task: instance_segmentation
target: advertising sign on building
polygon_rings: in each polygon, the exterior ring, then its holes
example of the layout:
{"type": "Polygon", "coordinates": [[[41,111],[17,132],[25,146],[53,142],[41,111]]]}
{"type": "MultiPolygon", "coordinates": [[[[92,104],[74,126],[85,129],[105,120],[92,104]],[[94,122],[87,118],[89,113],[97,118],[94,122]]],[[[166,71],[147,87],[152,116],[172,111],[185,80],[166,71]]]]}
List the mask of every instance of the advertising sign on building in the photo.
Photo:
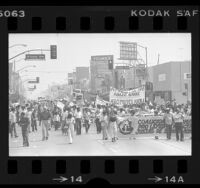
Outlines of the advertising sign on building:
{"type": "Polygon", "coordinates": [[[91,56],[91,60],[94,61],[108,61],[113,60],[113,55],[99,55],[97,56],[91,56]]]}
{"type": "Polygon", "coordinates": [[[110,102],[116,105],[133,104],[137,104],[145,102],[145,86],[140,86],[142,87],[139,87],[135,89],[124,91],[125,90],[121,91],[113,88],[110,90],[110,102]]]}
{"type": "Polygon", "coordinates": [[[166,74],[159,74],[158,77],[158,81],[165,81],[166,79],[166,74]]]}
{"type": "Polygon", "coordinates": [[[191,78],[191,73],[184,73],[184,79],[186,80],[191,78]]]}

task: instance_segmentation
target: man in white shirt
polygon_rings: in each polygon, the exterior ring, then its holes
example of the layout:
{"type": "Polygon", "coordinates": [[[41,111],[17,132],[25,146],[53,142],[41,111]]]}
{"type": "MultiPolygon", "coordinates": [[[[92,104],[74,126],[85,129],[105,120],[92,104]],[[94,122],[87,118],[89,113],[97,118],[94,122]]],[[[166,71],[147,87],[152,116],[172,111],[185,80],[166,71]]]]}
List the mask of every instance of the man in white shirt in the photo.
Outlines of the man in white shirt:
{"type": "Polygon", "coordinates": [[[79,107],[78,106],[76,113],[75,112],[76,124],[76,130],[77,128],[76,132],[77,130],[76,134],[79,135],[81,134],[81,123],[82,113],[79,107]]]}
{"type": "Polygon", "coordinates": [[[19,136],[17,136],[16,127],[16,115],[15,110],[16,109],[12,108],[10,113],[9,116],[11,117],[9,117],[11,125],[11,131],[10,129],[11,133],[11,139],[13,136],[13,132],[14,130],[14,134],[15,138],[19,136]]]}
{"type": "Polygon", "coordinates": [[[29,122],[28,128],[29,134],[31,131],[31,119],[32,113],[32,109],[29,107],[27,110],[26,115],[29,120],[30,124],[29,122]]]}

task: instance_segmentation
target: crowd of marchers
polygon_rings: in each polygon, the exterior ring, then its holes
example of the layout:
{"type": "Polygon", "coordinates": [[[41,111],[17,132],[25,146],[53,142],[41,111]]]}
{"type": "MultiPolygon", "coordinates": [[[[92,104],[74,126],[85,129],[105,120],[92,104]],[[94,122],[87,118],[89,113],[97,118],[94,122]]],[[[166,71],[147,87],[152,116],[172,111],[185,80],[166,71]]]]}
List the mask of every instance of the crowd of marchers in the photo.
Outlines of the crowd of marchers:
{"type": "MultiPolygon", "coordinates": [[[[46,100],[42,101],[27,101],[25,105],[15,104],[11,104],[9,107],[9,131],[11,138],[18,137],[16,130],[17,126],[21,127],[21,134],[23,138],[23,146],[25,147],[29,146],[29,134],[36,132],[41,135],[41,141],[47,141],[50,136],[50,130],[54,130],[56,131],[61,130],[62,135],[67,136],[70,144],[72,144],[74,137],[83,134],[83,129],[85,129],[84,133],[88,134],[91,125],[96,125],[96,134],[102,134],[102,140],[110,140],[115,143],[118,139],[119,123],[123,120],[128,120],[134,127],[134,132],[132,133],[133,139],[137,133],[138,123],[138,117],[143,115],[162,116],[165,124],[166,134],[167,139],[171,139],[172,131],[172,127],[175,127],[177,141],[184,141],[184,132],[183,121],[186,116],[191,116],[191,103],[178,105],[175,102],[171,103],[167,103],[164,105],[160,105],[149,103],[136,104],[119,106],[111,104],[102,105],[86,102],[82,105],[79,105],[74,102],[68,102],[63,100],[58,102],[63,104],[62,108],[58,105],[57,100],[53,101],[46,100]],[[38,126],[41,126],[42,133],[38,133],[38,126]]],[[[154,139],[158,139],[157,135],[154,139]]]]}

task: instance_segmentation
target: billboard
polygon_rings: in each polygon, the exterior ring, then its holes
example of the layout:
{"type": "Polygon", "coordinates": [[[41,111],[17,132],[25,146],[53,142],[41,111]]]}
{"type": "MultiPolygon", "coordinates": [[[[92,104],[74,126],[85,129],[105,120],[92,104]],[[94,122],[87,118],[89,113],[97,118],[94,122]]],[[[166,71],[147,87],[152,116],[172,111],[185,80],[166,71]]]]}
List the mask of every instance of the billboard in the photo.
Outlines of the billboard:
{"type": "Polygon", "coordinates": [[[137,60],[137,43],[133,42],[120,42],[120,60],[137,60]]]}

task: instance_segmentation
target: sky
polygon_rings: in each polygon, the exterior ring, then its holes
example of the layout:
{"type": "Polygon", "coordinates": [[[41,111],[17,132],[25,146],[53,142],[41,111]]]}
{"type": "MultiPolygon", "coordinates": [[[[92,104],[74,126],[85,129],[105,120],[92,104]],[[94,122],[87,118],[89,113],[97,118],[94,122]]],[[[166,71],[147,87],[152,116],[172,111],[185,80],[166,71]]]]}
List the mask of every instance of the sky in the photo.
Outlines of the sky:
{"type": "MultiPolygon", "coordinates": [[[[46,57],[45,61],[24,61],[25,55],[22,55],[14,59],[16,61],[16,65],[15,69],[18,70],[26,66],[35,65],[35,68],[30,67],[25,71],[20,71],[23,80],[40,76],[40,84],[37,85],[37,89],[33,92],[28,94],[33,98],[36,98],[43,90],[47,89],[48,85],[52,85],[54,83],[67,83],[67,74],[79,66],[90,66],[90,58],[94,55],[114,55],[114,63],[118,63],[122,62],[119,58],[120,50],[119,45],[119,41],[136,42],[142,46],[147,47],[148,51],[148,66],[157,65],[158,55],[160,55],[159,62],[161,64],[170,61],[176,61],[191,60],[191,34],[189,33],[139,33],[115,34],[111,33],[103,34],[70,34],[9,34],[9,46],[17,44],[25,44],[28,46],[24,47],[19,45],[11,48],[9,48],[9,59],[17,54],[26,50],[37,49],[50,49],[50,45],[57,45],[57,59],[55,60],[50,59],[50,52],[31,52],[34,53],[44,53],[46,57]]],[[[138,51],[141,57],[145,59],[145,49],[138,47],[138,51]]]]}

